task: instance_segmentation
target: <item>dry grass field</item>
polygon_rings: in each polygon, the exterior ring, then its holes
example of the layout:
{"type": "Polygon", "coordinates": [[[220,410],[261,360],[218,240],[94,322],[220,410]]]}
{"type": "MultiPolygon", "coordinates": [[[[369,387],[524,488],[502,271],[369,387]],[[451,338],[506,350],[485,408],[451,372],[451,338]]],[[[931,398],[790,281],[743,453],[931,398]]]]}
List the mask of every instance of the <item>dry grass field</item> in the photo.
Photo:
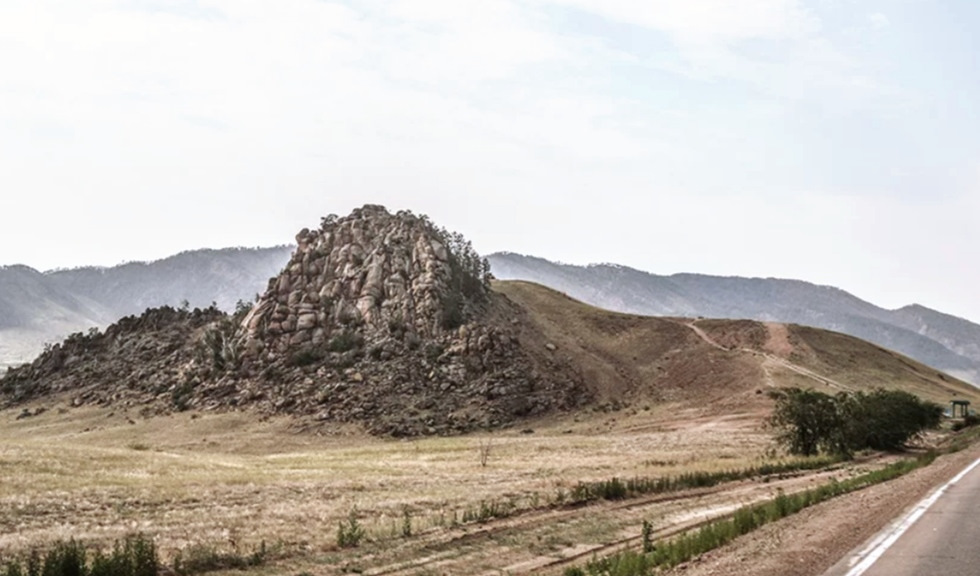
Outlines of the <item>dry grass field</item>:
{"type": "MultiPolygon", "coordinates": [[[[348,429],[297,432],[288,418],[259,421],[250,413],[187,415],[141,420],[107,409],[49,407],[43,414],[18,420],[16,411],[0,411],[0,553],[11,554],[71,537],[102,545],[132,532],[143,532],[156,538],[164,556],[195,543],[247,550],[264,541],[292,561],[322,567],[358,558],[364,550],[402,541],[406,510],[414,537],[449,532],[489,503],[544,511],[577,482],[621,477],[670,475],[684,471],[740,468],[759,463],[769,445],[768,435],[749,420],[702,417],[690,409],[678,412],[665,405],[655,411],[625,411],[549,422],[531,434],[516,429],[476,436],[399,441],[371,438],[348,429]],[[336,544],[337,525],[354,509],[367,534],[360,551],[338,551],[336,544]],[[491,446],[485,467],[481,462],[481,444],[491,446]]],[[[600,514],[591,529],[596,540],[606,531],[600,514]]],[[[590,544],[587,538],[570,544],[590,544]]]]}
{"type": "Polygon", "coordinates": [[[942,403],[954,396],[980,402],[977,390],[897,355],[834,333],[759,323],[647,318],[594,309],[540,286],[510,282],[495,286],[522,307],[522,341],[547,363],[564,362],[586,377],[597,399],[588,409],[477,435],[396,440],[368,436],[355,426],[313,426],[308,421],[246,412],[186,413],[143,419],[138,406],[71,407],[70,398],[47,398],[28,406],[0,411],[0,557],[20,554],[71,537],[99,547],[138,531],[155,539],[164,561],[196,544],[245,555],[265,542],[270,562],[253,570],[259,574],[560,574],[562,565],[636,541],[645,519],[661,536],[729,512],[741,505],[882,465],[887,456],[785,477],[745,480],[709,487],[571,507],[567,499],[578,483],[621,478],[661,478],[684,473],[744,469],[770,461],[771,438],[762,424],[771,406],[767,389],[796,385],[831,392],[884,386],[910,390],[942,403]],[[357,548],[338,547],[338,526],[353,516],[365,532],[357,548]],[[33,416],[17,418],[25,407],[33,416]]]}
{"type": "Polygon", "coordinates": [[[716,488],[577,507],[556,505],[580,481],[676,475],[683,472],[746,468],[763,462],[771,441],[754,414],[716,415],[681,406],[593,413],[540,423],[534,433],[519,429],[465,437],[406,440],[376,439],[347,428],[297,431],[289,418],[260,420],[248,413],[179,415],[144,420],[104,408],[60,408],[52,401],[41,415],[17,420],[18,411],[0,411],[0,554],[15,554],[72,537],[100,547],[136,531],[154,537],[165,560],[195,543],[245,554],[265,543],[273,559],[256,573],[475,574],[545,572],[564,558],[580,557],[635,539],[643,520],[654,520],[662,530],[689,525],[784,489],[810,485],[825,476],[854,474],[862,465],[766,482],[739,482],[716,488]],[[359,548],[339,549],[336,530],[353,510],[366,533],[359,548]],[[493,505],[515,513],[477,521],[480,511],[493,505]],[[490,445],[484,467],[480,447],[490,445]]]}

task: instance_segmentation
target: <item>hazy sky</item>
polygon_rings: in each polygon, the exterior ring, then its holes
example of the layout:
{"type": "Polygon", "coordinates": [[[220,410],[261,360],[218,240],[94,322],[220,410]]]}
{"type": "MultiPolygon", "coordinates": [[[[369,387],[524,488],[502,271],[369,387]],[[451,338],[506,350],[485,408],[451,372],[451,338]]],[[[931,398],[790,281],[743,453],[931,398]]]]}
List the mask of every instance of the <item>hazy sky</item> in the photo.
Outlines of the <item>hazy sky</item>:
{"type": "Polygon", "coordinates": [[[471,238],[480,252],[508,250],[575,263],[616,262],[659,273],[687,272],[796,278],[838,286],[888,308],[916,302],[980,321],[980,45],[980,3],[975,0],[413,0],[382,2],[307,0],[1,0],[0,5],[0,264],[26,263],[39,269],[159,258],[190,248],[284,244],[323,216],[370,202],[423,213],[471,238]]]}

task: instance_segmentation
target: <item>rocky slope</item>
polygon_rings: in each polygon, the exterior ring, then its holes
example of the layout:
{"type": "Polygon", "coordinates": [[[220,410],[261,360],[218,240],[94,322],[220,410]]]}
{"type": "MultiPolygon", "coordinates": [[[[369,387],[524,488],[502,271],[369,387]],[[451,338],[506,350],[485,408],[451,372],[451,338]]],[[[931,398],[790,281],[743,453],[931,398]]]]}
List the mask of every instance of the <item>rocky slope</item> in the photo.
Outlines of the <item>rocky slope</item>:
{"type": "Polygon", "coordinates": [[[554,263],[540,258],[504,253],[489,256],[494,274],[501,279],[525,280],[542,284],[567,293],[573,297],[606,309],[651,315],[746,319],[802,324],[845,333],[897,351],[963,379],[980,384],[980,325],[919,306],[911,306],[894,311],[886,310],[858,298],[840,289],[794,280],[706,276],[695,274],[656,275],[617,265],[576,266],[554,263]]]}
{"type": "Polygon", "coordinates": [[[591,398],[581,376],[571,367],[554,362],[539,334],[524,321],[524,312],[505,297],[490,290],[487,266],[461,237],[436,228],[429,221],[406,212],[391,214],[381,207],[365,206],[345,218],[326,217],[318,230],[302,230],[297,237],[298,246],[283,272],[271,280],[266,291],[244,318],[231,318],[215,309],[184,311],[161,308],[113,325],[103,334],[77,335],[0,380],[0,392],[10,404],[53,393],[68,393],[74,403],[121,403],[151,413],[177,409],[229,409],[251,405],[263,411],[305,415],[323,421],[364,423],[372,432],[396,435],[446,433],[496,426],[577,406],[591,398]]]}
{"type": "Polygon", "coordinates": [[[216,308],[185,310],[163,307],[149,310],[139,316],[128,316],[111,325],[103,332],[94,329],[84,333],[75,333],[62,342],[49,347],[30,364],[11,369],[0,381],[0,396],[5,404],[14,405],[31,399],[64,394],[71,405],[95,404],[145,407],[144,414],[157,413],[167,410],[157,399],[175,408],[183,408],[182,387],[187,369],[202,359],[203,347],[199,344],[208,329],[228,321],[228,315],[216,308]]]}

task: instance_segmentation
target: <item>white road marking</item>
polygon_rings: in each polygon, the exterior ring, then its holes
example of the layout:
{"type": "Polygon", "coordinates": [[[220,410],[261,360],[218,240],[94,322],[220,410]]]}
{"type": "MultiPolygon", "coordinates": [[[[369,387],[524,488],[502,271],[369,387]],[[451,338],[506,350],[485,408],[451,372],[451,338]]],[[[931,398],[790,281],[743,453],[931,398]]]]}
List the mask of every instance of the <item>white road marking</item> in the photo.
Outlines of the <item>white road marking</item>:
{"type": "Polygon", "coordinates": [[[844,576],[860,576],[873,566],[882,555],[952,486],[964,478],[967,474],[980,465],[979,458],[951,480],[918,504],[904,517],[895,524],[892,529],[880,535],[871,542],[869,546],[856,555],[849,564],[853,567],[844,576]]]}

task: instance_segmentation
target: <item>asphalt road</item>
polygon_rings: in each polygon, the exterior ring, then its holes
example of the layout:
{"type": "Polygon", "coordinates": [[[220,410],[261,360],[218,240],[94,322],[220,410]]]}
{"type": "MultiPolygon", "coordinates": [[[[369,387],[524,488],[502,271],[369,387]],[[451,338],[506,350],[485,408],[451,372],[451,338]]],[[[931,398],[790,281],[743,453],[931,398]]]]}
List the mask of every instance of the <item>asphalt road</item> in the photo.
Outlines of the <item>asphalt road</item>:
{"type": "Polygon", "coordinates": [[[924,501],[871,541],[828,571],[826,576],[980,576],[980,466],[975,466],[961,477],[945,487],[937,499],[924,501]]]}

